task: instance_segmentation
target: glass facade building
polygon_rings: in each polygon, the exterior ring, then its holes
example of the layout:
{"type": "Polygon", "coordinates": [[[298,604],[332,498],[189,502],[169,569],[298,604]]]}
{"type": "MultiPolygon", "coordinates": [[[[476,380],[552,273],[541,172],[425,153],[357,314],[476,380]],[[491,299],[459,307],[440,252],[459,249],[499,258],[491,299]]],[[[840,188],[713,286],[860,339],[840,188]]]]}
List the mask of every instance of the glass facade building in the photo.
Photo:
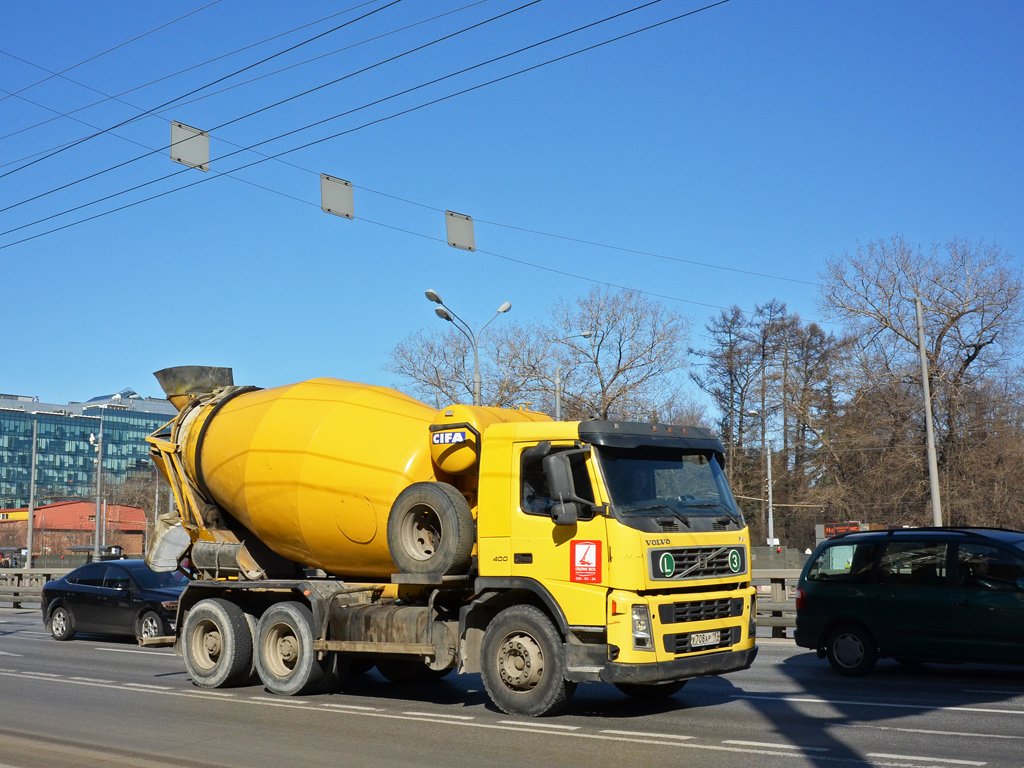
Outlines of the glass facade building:
{"type": "Polygon", "coordinates": [[[35,500],[36,505],[76,499],[94,499],[96,492],[97,449],[102,435],[103,485],[122,483],[136,473],[153,471],[145,438],[173,417],[176,409],[164,400],[141,399],[129,389],[116,395],[68,405],[43,404],[26,397],[0,395],[0,509],[26,508],[29,502],[33,444],[33,424],[35,428],[36,477],[35,500]]]}

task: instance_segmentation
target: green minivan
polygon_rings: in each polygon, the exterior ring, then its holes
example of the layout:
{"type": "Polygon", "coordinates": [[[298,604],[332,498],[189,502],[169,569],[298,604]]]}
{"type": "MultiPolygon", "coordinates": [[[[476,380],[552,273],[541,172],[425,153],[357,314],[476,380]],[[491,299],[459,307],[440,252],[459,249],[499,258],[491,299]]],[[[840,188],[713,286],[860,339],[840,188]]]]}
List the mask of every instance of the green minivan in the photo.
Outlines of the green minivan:
{"type": "Polygon", "coordinates": [[[972,528],[923,528],[853,532],[821,542],[805,565],[797,587],[795,644],[814,650],[842,675],[857,676],[869,673],[879,658],[888,657],[909,665],[924,662],[967,662],[1024,664],[1024,533],[1000,529],[972,528]]]}

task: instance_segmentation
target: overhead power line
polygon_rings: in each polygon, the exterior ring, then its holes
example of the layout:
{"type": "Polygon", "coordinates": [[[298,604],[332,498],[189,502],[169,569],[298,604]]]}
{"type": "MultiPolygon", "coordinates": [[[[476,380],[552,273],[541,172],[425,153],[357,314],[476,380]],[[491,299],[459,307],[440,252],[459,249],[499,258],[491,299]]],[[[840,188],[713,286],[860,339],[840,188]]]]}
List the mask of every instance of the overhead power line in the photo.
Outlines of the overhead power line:
{"type": "Polygon", "coordinates": [[[131,118],[125,120],[115,125],[85,137],[0,175],[1,179],[25,169],[74,147],[136,121],[147,115],[152,114],[171,105],[180,100],[188,97],[258,66],[353,24],[399,3],[404,0],[392,0],[386,4],[365,14],[298,43],[229,74],[225,75],[131,118]]]}
{"type": "MultiPolygon", "coordinates": [[[[56,116],[30,126],[24,127],[0,137],[0,141],[36,128],[63,117],[69,117],[76,113],[99,105],[110,100],[116,100],[123,104],[137,110],[142,111],[140,107],[121,100],[120,97],[163,81],[229,57],[279,38],[321,23],[337,16],[345,14],[365,5],[371,4],[377,0],[368,0],[355,6],[350,7],[313,21],[249,44],[198,63],[189,66],[182,69],[128,89],[116,94],[108,94],[84,83],[65,77],[62,72],[54,72],[40,65],[0,49],[0,53],[48,73],[52,76],[58,76],[71,83],[94,92],[103,96],[104,98],[65,113],[58,112],[42,105],[36,105],[57,113],[56,116]]],[[[348,46],[330,53],[321,55],[284,69],[245,82],[248,83],[277,73],[332,54],[352,46],[348,46]]],[[[39,153],[43,153],[60,147],[52,147],[39,153]]],[[[476,0],[475,5],[488,0],[476,0]]],[[[463,9],[456,9],[446,13],[453,13],[463,9]]],[[[9,95],[16,95],[11,92],[5,92],[9,95]]],[[[18,160],[3,164],[8,165],[18,160]]],[[[377,38],[368,38],[372,40],[377,38]]],[[[97,129],[95,126],[89,126],[97,129]]]]}
{"type": "MultiPolygon", "coordinates": [[[[215,131],[317,91],[364,73],[460,35],[506,17],[542,2],[542,0],[531,0],[525,4],[454,32],[410,49],[330,81],[225,122],[211,128],[206,132],[211,133],[215,131]]],[[[12,204],[0,209],[0,213],[4,212],[63,190],[121,168],[145,158],[169,149],[171,145],[166,145],[158,149],[155,149],[115,165],[93,173],[31,197],[12,204]]],[[[217,159],[222,160],[239,152],[248,150],[324,123],[369,107],[387,100],[383,99],[326,119],[274,137],[268,140],[240,149],[236,152],[230,153],[217,159]]],[[[66,213],[110,198],[109,196],[65,212],[66,213]]],[[[463,70],[440,79],[442,80],[455,76],[469,70],[463,70]]],[[[435,80],[416,88],[420,88],[441,81],[435,80]]],[[[39,221],[48,220],[63,214],[62,212],[39,221]]],[[[153,180],[159,181],[177,174],[176,173],[153,180]]],[[[469,69],[485,65],[498,59],[494,59],[469,69]]],[[[134,190],[139,187],[135,187],[112,196],[134,190]]],[[[17,230],[9,230],[0,234],[1,236],[17,230]]],[[[652,0],[649,5],[663,0],[652,0]]],[[[518,51],[506,56],[514,55],[522,51],[518,51]]],[[[411,91],[403,91],[399,96],[411,91]]],[[[21,229],[32,224],[16,228],[21,229]]],[[[392,96],[387,99],[396,97],[392,96]]]]}
{"type": "Polygon", "coordinates": [[[160,25],[148,31],[88,58],[62,70],[53,73],[42,79],[15,91],[9,92],[6,96],[0,97],[0,103],[9,97],[21,93],[47,81],[110,53],[180,21],[220,2],[222,0],[214,0],[173,20],[160,25]]]}

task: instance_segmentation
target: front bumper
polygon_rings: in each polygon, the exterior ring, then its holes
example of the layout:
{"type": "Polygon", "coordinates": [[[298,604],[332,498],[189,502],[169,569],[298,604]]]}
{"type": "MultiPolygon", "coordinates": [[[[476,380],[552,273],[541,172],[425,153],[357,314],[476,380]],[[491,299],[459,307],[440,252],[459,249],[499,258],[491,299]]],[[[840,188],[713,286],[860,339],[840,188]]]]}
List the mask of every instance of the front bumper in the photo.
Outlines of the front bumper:
{"type": "Polygon", "coordinates": [[[749,668],[757,655],[758,649],[756,645],[751,650],[718,652],[661,662],[645,663],[630,663],[608,662],[600,674],[601,680],[610,683],[656,683],[691,679],[743,670],[749,668]]]}

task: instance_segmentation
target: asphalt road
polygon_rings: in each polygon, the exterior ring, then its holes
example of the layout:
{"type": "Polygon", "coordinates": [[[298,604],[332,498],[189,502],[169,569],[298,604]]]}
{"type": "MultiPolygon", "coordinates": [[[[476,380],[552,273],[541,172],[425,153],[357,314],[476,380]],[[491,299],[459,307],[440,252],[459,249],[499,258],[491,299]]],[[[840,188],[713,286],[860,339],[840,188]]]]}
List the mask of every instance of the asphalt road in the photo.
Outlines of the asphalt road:
{"type": "Polygon", "coordinates": [[[478,675],[450,676],[441,681],[413,686],[391,684],[373,672],[354,677],[341,691],[302,698],[277,698],[258,685],[211,692],[192,686],[180,659],[169,649],[141,649],[131,641],[84,637],[60,644],[45,634],[37,611],[0,609],[0,768],[119,766],[324,766],[349,765],[370,768],[397,766],[627,766],[729,768],[735,766],[853,768],[860,766],[1024,766],[1024,669],[977,666],[905,668],[884,660],[867,679],[849,680],[835,676],[825,662],[784,640],[764,640],[753,669],[729,676],[691,681],[678,695],[658,704],[639,704],[604,684],[581,685],[566,716],[543,719],[510,718],[488,702],[478,675]]]}

